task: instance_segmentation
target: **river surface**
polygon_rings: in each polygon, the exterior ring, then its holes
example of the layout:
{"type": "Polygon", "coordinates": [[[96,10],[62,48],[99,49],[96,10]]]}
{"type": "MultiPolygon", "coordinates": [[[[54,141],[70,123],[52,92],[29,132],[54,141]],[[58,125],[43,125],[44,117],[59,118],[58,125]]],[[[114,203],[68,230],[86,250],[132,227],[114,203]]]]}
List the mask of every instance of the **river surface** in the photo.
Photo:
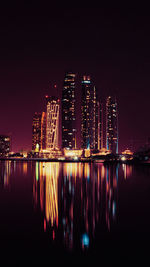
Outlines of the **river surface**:
{"type": "Polygon", "coordinates": [[[1,262],[12,264],[16,263],[21,264],[38,264],[42,266],[46,264],[50,266],[60,265],[64,264],[70,266],[73,264],[92,265],[101,266],[123,263],[150,261],[150,166],[127,165],[125,164],[117,165],[113,164],[105,165],[101,163],[56,163],[42,162],[0,161],[0,244],[1,262]]]}

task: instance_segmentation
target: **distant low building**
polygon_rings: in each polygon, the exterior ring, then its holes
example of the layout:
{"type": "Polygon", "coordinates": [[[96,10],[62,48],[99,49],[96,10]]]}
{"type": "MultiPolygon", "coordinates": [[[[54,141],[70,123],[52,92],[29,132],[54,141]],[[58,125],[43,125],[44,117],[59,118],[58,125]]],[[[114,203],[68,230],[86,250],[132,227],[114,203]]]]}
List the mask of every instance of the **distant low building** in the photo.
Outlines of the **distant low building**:
{"type": "Polygon", "coordinates": [[[0,157],[3,157],[8,156],[8,155],[10,151],[11,141],[10,136],[6,135],[0,135],[0,157]]]}
{"type": "Polygon", "coordinates": [[[133,155],[133,152],[131,150],[127,149],[123,151],[122,154],[125,155],[133,155]]]}

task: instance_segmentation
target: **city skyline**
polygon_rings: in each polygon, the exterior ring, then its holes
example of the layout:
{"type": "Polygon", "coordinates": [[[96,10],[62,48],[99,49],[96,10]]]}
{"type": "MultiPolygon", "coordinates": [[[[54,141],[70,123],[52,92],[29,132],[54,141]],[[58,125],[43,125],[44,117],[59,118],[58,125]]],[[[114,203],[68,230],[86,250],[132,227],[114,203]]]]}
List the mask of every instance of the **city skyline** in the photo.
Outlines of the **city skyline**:
{"type": "MultiPolygon", "coordinates": [[[[77,127],[76,116],[77,112],[76,79],[76,75],[72,72],[65,73],[64,84],[62,90],[62,98],[61,100],[57,97],[45,95],[46,103],[45,111],[41,113],[35,112],[32,124],[32,153],[37,152],[44,153],[48,153],[48,151],[53,154],[62,149],[64,154],[66,150],[89,150],[97,152],[101,150],[106,149],[114,154],[118,154],[118,111],[116,97],[109,96],[106,100],[106,107],[104,111],[102,107],[103,104],[98,95],[94,83],[89,75],[84,75],[81,80],[81,103],[79,115],[81,119],[81,125],[77,127]],[[80,139],[80,145],[76,142],[77,136],[77,132],[80,139]],[[104,137],[106,141],[106,146],[104,146],[104,137]],[[105,113],[105,119],[103,115],[103,110],[105,113]],[[105,129],[104,129],[103,125],[105,125],[105,129]],[[105,130],[106,134],[103,134],[105,130]]],[[[53,88],[57,88],[56,83],[53,88]]]]}
{"type": "MultiPolygon", "coordinates": [[[[87,143],[85,147],[84,147],[82,143],[83,142],[82,129],[82,120],[84,116],[82,108],[83,104],[82,105],[83,93],[83,86],[84,80],[89,82],[91,92],[88,97],[93,106],[91,111],[90,118],[93,111],[94,112],[94,121],[92,121],[93,118],[87,120],[91,120],[91,124],[86,128],[91,130],[95,125],[98,130],[92,133],[92,138],[93,138],[90,142],[93,146],[88,146],[93,149],[97,149],[105,148],[115,153],[121,153],[121,149],[118,150],[118,143],[120,144],[119,140],[118,127],[118,104],[116,101],[116,95],[107,96],[103,103],[101,97],[97,95],[97,90],[95,87],[94,82],[91,86],[91,79],[89,75],[83,75],[80,81],[77,82],[78,86],[78,91],[80,87],[82,92],[80,96],[80,101],[78,94],[74,86],[73,93],[74,97],[73,104],[70,106],[73,111],[74,129],[73,130],[75,134],[73,139],[74,145],[69,148],[85,148],[88,147],[87,143]],[[112,103],[112,109],[115,108],[116,115],[117,119],[116,132],[116,149],[109,149],[107,137],[107,111],[107,102],[109,98],[115,99],[112,103]],[[106,104],[105,110],[101,107],[106,104]],[[74,113],[78,113],[77,118],[76,120],[76,114],[74,113]],[[79,101],[78,105],[74,103],[79,101]],[[75,99],[75,95],[77,95],[77,99],[75,99]],[[100,136],[96,138],[96,134],[100,136]],[[96,103],[94,108],[94,102],[96,103]],[[79,108],[79,102],[81,106],[79,108]]],[[[33,116],[32,129],[31,146],[26,149],[22,148],[18,150],[11,150],[17,152],[25,150],[28,151],[34,150],[36,147],[34,143],[34,138],[39,145],[38,149],[46,149],[46,138],[44,137],[44,133],[46,125],[46,112],[45,112],[47,108],[43,107],[44,111],[38,112],[40,111],[35,111],[33,116]],[[36,138],[34,136],[34,118],[35,120],[35,125],[38,123],[40,127],[35,134],[36,138]],[[44,119],[44,125],[42,124],[44,119]],[[39,135],[38,130],[41,133],[39,135]],[[37,122],[37,117],[39,121],[37,122]]],[[[59,127],[63,126],[63,115],[66,113],[63,110],[63,99],[66,95],[63,96],[64,86],[65,88],[65,82],[62,88],[62,102],[60,107],[62,112],[62,115],[59,117],[59,127]],[[62,116],[61,120],[60,118],[62,116]]],[[[52,97],[60,100],[56,95],[59,95],[60,93],[57,88],[56,82],[52,87],[54,91],[53,92],[54,96],[50,96],[46,95],[45,97],[46,101],[52,97]]],[[[62,135],[60,133],[58,138],[59,148],[64,148],[68,146],[63,146],[63,132],[62,135]]],[[[65,76],[65,80],[68,79],[67,75],[74,75],[73,82],[75,83],[74,77],[78,74],[71,74],[74,72],[66,72],[65,76]]],[[[130,149],[135,151],[140,148],[140,145],[134,150],[131,145],[127,145],[124,149],[130,149]]],[[[7,134],[9,135],[11,140],[11,149],[13,146],[13,141],[12,143],[13,138],[11,134],[7,134]]],[[[149,136],[144,144],[144,141],[141,146],[141,147],[149,143],[149,136]]],[[[90,141],[91,135],[90,133],[88,137],[90,141]]],[[[66,82],[66,89],[69,88],[66,82]]],[[[66,106],[64,106],[64,109],[66,109],[66,106]]],[[[40,106],[38,109],[41,110],[40,106]]],[[[112,119],[114,115],[113,113],[112,119]]],[[[80,75],[77,76],[80,77],[80,75]]]]}
{"type": "MultiPolygon", "coordinates": [[[[121,152],[127,148],[132,148],[133,150],[146,143],[150,134],[150,127],[148,123],[149,115],[147,111],[149,96],[149,88],[150,84],[149,75],[149,46],[150,40],[147,34],[150,24],[148,15],[145,10],[136,8],[126,9],[84,8],[72,9],[67,8],[57,9],[52,6],[50,14],[43,8],[37,5],[36,8],[31,5],[29,9],[25,7],[19,12],[19,7],[15,6],[6,7],[2,7],[3,13],[1,17],[1,27],[0,27],[2,39],[1,46],[1,69],[0,84],[1,90],[0,107],[0,111],[2,115],[0,119],[0,134],[11,134],[12,140],[12,150],[17,151],[23,149],[30,149],[32,136],[32,119],[35,111],[42,112],[45,104],[44,94],[55,95],[61,99],[61,92],[63,84],[64,74],[67,69],[71,69],[79,76],[90,75],[94,81],[95,85],[102,100],[105,100],[108,95],[116,95],[118,104],[119,115],[118,119],[119,129],[119,147],[121,152]],[[54,93],[53,84],[58,84],[54,93]],[[91,20],[87,20],[90,15],[91,20]]],[[[80,87],[77,85],[77,94],[80,102],[81,93],[80,87]]],[[[80,118],[76,119],[80,124],[80,118]]],[[[79,136],[76,141],[79,143],[79,136]]]]}

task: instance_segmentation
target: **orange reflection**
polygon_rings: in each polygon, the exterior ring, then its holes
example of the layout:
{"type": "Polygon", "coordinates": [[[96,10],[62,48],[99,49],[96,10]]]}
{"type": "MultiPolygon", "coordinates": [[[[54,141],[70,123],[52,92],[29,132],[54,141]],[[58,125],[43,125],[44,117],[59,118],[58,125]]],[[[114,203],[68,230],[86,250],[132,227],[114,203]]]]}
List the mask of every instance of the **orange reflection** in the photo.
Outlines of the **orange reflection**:
{"type": "Polygon", "coordinates": [[[46,179],[46,209],[45,211],[46,215],[46,219],[48,223],[50,221],[52,226],[53,226],[55,222],[58,227],[58,183],[59,167],[59,163],[47,163],[45,167],[46,179]]]}
{"type": "Polygon", "coordinates": [[[54,225],[58,226],[58,180],[60,167],[60,163],[55,162],[49,163],[40,162],[36,162],[35,169],[35,177],[33,187],[33,193],[35,205],[37,206],[38,202],[38,193],[40,198],[39,200],[40,202],[41,211],[45,212],[44,213],[44,232],[46,229],[46,227],[49,222],[53,228],[54,225]]]}
{"type": "Polygon", "coordinates": [[[129,178],[132,174],[132,165],[124,164],[122,164],[122,167],[124,175],[124,179],[125,179],[129,178]]]}
{"type": "Polygon", "coordinates": [[[90,167],[89,163],[85,163],[84,169],[85,177],[86,179],[90,179],[90,167]]]}
{"type": "Polygon", "coordinates": [[[4,176],[4,186],[8,186],[9,184],[9,179],[11,171],[11,161],[5,161],[4,176]]]}
{"type": "Polygon", "coordinates": [[[35,165],[35,170],[34,189],[35,201],[40,203],[41,211],[43,211],[44,219],[43,225],[44,229],[51,232],[51,238],[57,240],[58,236],[62,236],[65,246],[69,249],[73,248],[76,239],[81,240],[82,238],[82,247],[84,248],[94,236],[96,227],[101,221],[106,224],[108,229],[110,230],[117,217],[117,194],[118,172],[118,168],[115,166],[105,166],[100,163],[96,164],[82,163],[63,163],[50,162],[52,163],[42,162],[35,165]],[[62,173],[60,171],[62,165],[62,173]]]}
{"type": "Polygon", "coordinates": [[[105,177],[105,169],[104,165],[101,165],[101,176],[103,180],[105,177]]]}
{"type": "Polygon", "coordinates": [[[26,175],[27,173],[27,162],[23,162],[23,174],[26,175]]]}
{"type": "Polygon", "coordinates": [[[79,164],[77,163],[64,163],[63,173],[64,175],[65,176],[69,178],[72,177],[76,178],[79,173],[79,164]]]}

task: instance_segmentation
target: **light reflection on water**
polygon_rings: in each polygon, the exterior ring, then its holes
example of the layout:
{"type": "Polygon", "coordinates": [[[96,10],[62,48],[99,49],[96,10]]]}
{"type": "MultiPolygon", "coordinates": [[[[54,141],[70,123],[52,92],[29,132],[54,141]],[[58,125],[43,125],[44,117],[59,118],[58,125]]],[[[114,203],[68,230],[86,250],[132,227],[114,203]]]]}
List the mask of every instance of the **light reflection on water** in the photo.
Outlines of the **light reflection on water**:
{"type": "Polygon", "coordinates": [[[44,231],[50,231],[53,240],[61,236],[63,240],[58,240],[64,243],[67,248],[72,249],[76,247],[81,246],[83,249],[89,246],[95,235],[95,229],[101,223],[106,224],[108,231],[110,231],[111,227],[117,221],[117,194],[118,172],[118,166],[110,167],[106,167],[101,164],[77,163],[42,163],[36,162],[35,170],[35,174],[33,186],[33,191],[34,201],[37,206],[40,202],[41,211],[44,215],[43,224],[44,231]]]}
{"type": "MultiPolygon", "coordinates": [[[[150,188],[150,167],[123,164],[119,165],[112,164],[104,165],[100,163],[91,164],[87,163],[32,162],[10,161],[0,161],[0,192],[1,204],[0,211],[3,212],[3,218],[6,213],[9,219],[4,220],[8,225],[9,231],[18,231],[16,224],[18,217],[21,225],[32,224],[31,231],[32,241],[35,237],[35,242],[38,235],[40,236],[40,231],[48,237],[48,242],[56,247],[63,247],[68,251],[88,251],[92,248],[98,252],[103,246],[104,240],[111,236],[113,242],[119,239],[120,233],[122,239],[127,237],[129,241],[131,236],[135,240],[144,238],[144,231],[146,237],[150,237],[149,227],[150,219],[147,212],[150,207],[150,201],[148,189],[150,188]],[[9,199],[17,198],[13,203],[13,213],[16,210],[22,213],[15,212],[16,222],[11,222],[13,217],[11,215],[12,211],[8,204],[5,211],[3,208],[3,198],[6,202],[9,199]],[[35,236],[33,230],[35,226],[34,218],[38,218],[36,227],[37,231],[35,236]],[[28,210],[31,206],[33,208],[28,215],[28,210]],[[19,205],[23,205],[20,210],[19,205]],[[32,217],[31,221],[28,216],[32,217]],[[101,246],[97,247],[100,242],[101,246]]],[[[21,231],[28,231],[25,226],[19,226],[21,231]]],[[[137,246],[140,248],[140,241],[137,246]]],[[[41,240],[40,246],[43,245],[41,240]]],[[[106,241],[107,246],[110,244],[106,241]]],[[[0,230],[2,234],[4,230],[0,230]]]]}

